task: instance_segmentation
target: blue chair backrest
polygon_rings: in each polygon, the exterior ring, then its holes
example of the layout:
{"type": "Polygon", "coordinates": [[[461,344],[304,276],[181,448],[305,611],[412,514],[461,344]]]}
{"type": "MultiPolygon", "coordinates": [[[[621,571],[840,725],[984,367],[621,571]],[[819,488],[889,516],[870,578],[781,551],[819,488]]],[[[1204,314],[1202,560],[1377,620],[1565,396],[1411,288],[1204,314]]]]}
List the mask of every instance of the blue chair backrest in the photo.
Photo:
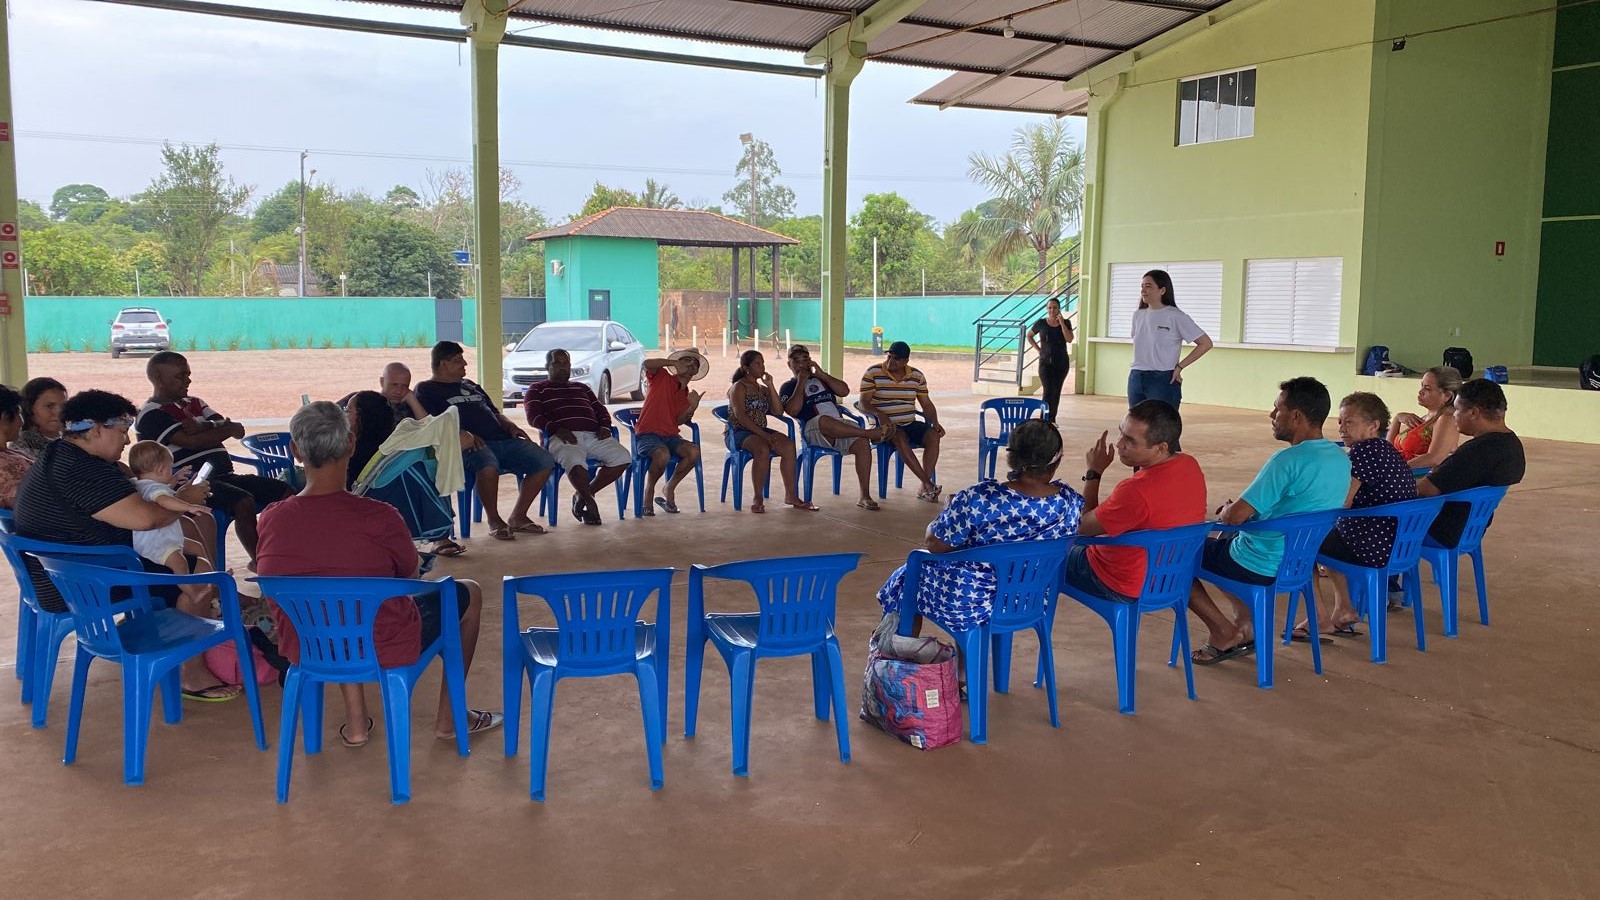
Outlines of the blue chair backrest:
{"type": "Polygon", "coordinates": [[[28,573],[26,555],[40,556],[47,555],[92,558],[99,560],[98,564],[123,570],[142,571],[142,562],[131,546],[119,545],[102,546],[62,544],[17,536],[13,529],[14,521],[7,520],[0,528],[0,548],[11,565],[17,581],[21,597],[37,603],[33,582],[28,573]]]}
{"type": "Polygon", "coordinates": [[[1194,577],[1200,551],[1206,537],[1215,527],[1211,522],[1173,528],[1136,531],[1113,537],[1077,538],[1079,543],[1107,546],[1137,547],[1146,550],[1146,577],[1138,602],[1141,611],[1171,608],[1175,603],[1186,602],[1194,577]]]}
{"type": "Polygon", "coordinates": [[[10,509],[0,509],[0,532],[6,533],[10,533],[14,531],[15,512],[10,509]]]}
{"type": "Polygon", "coordinates": [[[1268,520],[1252,521],[1228,530],[1278,533],[1284,537],[1284,549],[1275,584],[1285,587],[1305,585],[1313,576],[1317,555],[1325,538],[1334,526],[1343,510],[1336,509],[1296,514],[1268,520]]]}
{"type": "Polygon", "coordinates": [[[996,398],[984,401],[980,408],[980,436],[997,440],[1007,440],[1012,429],[1028,419],[1047,410],[1047,406],[1042,400],[1019,397],[1015,398],[996,398]],[[987,433],[987,415],[992,411],[997,415],[999,426],[998,432],[992,436],[987,433]]]}
{"type": "Polygon", "coordinates": [[[908,556],[904,580],[905,591],[916,591],[922,567],[929,563],[947,564],[960,562],[985,564],[994,572],[996,587],[990,621],[997,626],[1025,626],[1035,622],[1058,591],[1066,555],[1073,538],[1054,539],[1000,543],[939,554],[923,550],[914,551],[908,556]]]}
{"type": "Polygon", "coordinates": [[[637,407],[628,407],[616,411],[612,413],[613,419],[625,426],[631,434],[637,426],[637,423],[641,409],[637,407]]]}
{"type": "Polygon", "coordinates": [[[754,590],[759,609],[758,640],[763,647],[781,649],[812,645],[825,638],[835,619],[838,583],[858,566],[862,553],[835,554],[750,560],[714,566],[695,565],[692,571],[704,577],[743,581],[754,590]]]}
{"type": "Polygon", "coordinates": [[[1404,572],[1415,566],[1420,558],[1424,538],[1447,498],[1444,494],[1359,509],[1340,511],[1340,518],[1364,518],[1393,517],[1396,522],[1396,534],[1387,568],[1392,572],[1404,572]]]}
{"type": "Polygon", "coordinates": [[[1462,552],[1471,552],[1479,548],[1497,507],[1508,491],[1507,486],[1486,486],[1450,494],[1445,496],[1445,503],[1466,503],[1470,506],[1467,520],[1456,549],[1462,552]]]}
{"type": "Polygon", "coordinates": [[[75,551],[85,548],[68,547],[65,553],[34,553],[72,613],[79,643],[95,655],[114,659],[122,656],[123,648],[117,624],[118,615],[136,616],[153,610],[152,599],[146,588],[134,588],[127,599],[112,601],[112,587],[127,585],[145,575],[144,571],[133,571],[123,568],[109,568],[99,564],[111,556],[79,554],[75,551]]]}
{"type": "Polygon", "coordinates": [[[261,461],[260,472],[264,477],[278,477],[293,468],[294,462],[290,449],[290,434],[286,432],[266,432],[246,436],[239,442],[261,461]]]}
{"type": "MultiPolygon", "coordinates": [[[[658,607],[670,597],[673,568],[661,568],[505,578],[505,585],[517,593],[538,596],[550,607],[557,623],[558,659],[560,667],[601,669],[629,665],[635,660],[636,627],[641,609],[652,595],[656,595],[658,607]]],[[[506,614],[516,628],[514,598],[507,596],[506,614]]]]}
{"type": "Polygon", "coordinates": [[[731,452],[736,452],[740,449],[732,445],[732,424],[729,419],[729,409],[727,404],[719,404],[712,409],[713,416],[725,426],[725,433],[724,438],[727,449],[731,452]]]}
{"type": "Polygon", "coordinates": [[[441,619],[451,622],[457,605],[454,581],[448,577],[437,582],[390,578],[258,576],[251,579],[260,585],[263,596],[277,605],[291,622],[298,636],[301,668],[312,674],[335,680],[364,677],[380,670],[374,640],[374,625],[378,610],[385,600],[441,592],[441,619]]]}

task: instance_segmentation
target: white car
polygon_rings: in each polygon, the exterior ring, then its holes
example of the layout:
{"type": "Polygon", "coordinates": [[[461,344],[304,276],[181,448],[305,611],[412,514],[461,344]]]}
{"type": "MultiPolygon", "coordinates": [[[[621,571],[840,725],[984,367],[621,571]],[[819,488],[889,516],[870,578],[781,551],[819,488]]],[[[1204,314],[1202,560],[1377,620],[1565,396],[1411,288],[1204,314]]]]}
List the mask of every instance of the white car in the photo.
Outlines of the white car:
{"type": "Polygon", "coordinates": [[[536,327],[510,348],[503,361],[503,407],[520,406],[526,385],[547,379],[546,355],[549,350],[564,349],[570,354],[572,365],[571,380],[587,384],[602,401],[609,403],[616,392],[625,392],[635,401],[643,398],[643,377],[644,347],[624,326],[612,320],[581,320],[542,323],[536,327]]]}

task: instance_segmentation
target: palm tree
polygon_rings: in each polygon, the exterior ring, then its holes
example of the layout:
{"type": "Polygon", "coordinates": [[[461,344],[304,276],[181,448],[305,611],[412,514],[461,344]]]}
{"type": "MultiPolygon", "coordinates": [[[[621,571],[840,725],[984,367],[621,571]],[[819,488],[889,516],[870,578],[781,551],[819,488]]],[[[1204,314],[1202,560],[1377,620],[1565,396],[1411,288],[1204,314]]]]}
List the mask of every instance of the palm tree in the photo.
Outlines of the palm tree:
{"type": "Polygon", "coordinates": [[[987,245],[985,263],[998,268],[1008,256],[1025,246],[1036,251],[1039,270],[1047,267],[1049,250],[1078,228],[1082,213],[1083,153],[1059,120],[1046,123],[1023,126],[1014,133],[1010,151],[999,159],[977,152],[969,156],[969,177],[992,195],[983,216],[956,223],[951,230],[958,241],[968,245],[987,245]]]}
{"type": "Polygon", "coordinates": [[[651,178],[646,180],[644,190],[641,195],[641,205],[647,208],[660,209],[676,209],[681,208],[683,204],[679,197],[665,184],[661,184],[651,178]]]}

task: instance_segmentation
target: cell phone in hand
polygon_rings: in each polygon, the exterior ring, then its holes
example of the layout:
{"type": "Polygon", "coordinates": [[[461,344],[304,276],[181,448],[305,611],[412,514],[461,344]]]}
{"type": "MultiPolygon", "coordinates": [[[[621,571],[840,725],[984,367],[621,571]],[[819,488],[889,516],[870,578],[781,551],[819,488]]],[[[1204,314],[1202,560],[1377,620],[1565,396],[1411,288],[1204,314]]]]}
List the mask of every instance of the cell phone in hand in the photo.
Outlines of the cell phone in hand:
{"type": "Polygon", "coordinates": [[[195,484],[206,482],[213,470],[213,465],[210,461],[203,463],[190,483],[195,484]]]}

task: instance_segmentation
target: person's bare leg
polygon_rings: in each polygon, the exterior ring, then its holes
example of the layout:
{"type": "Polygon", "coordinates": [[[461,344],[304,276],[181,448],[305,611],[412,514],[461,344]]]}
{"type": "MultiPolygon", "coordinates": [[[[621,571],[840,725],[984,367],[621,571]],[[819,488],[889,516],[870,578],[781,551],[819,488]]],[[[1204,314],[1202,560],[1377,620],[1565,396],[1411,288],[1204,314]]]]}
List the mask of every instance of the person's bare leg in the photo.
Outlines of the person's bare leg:
{"type": "Polygon", "coordinates": [[[679,484],[688,477],[700,461],[700,451],[698,446],[686,442],[678,447],[679,462],[673,475],[666,487],[664,493],[665,498],[669,504],[675,505],[675,492],[679,484]]]}
{"type": "MultiPolygon", "coordinates": [[[[468,597],[467,606],[460,620],[462,655],[464,672],[470,672],[481,628],[482,596],[481,588],[474,580],[458,579],[455,583],[465,587],[468,597]]],[[[436,718],[436,734],[442,737],[452,737],[456,734],[452,716],[453,709],[450,702],[447,685],[441,684],[439,707],[436,718]]],[[[510,727],[517,727],[514,722],[510,727]]]]}
{"type": "Polygon", "coordinates": [[[498,493],[500,473],[497,467],[485,466],[477,471],[475,478],[475,489],[485,516],[492,529],[505,527],[506,523],[500,516],[498,506],[498,493]]]}
{"type": "Polygon", "coordinates": [[[930,490],[936,486],[933,481],[940,450],[940,436],[931,428],[925,432],[923,439],[924,449],[922,461],[922,469],[925,474],[924,480],[930,490]]]}
{"type": "Polygon", "coordinates": [[[186,551],[202,560],[203,567],[197,566],[196,571],[213,571],[218,557],[216,548],[218,536],[213,515],[209,511],[181,516],[180,520],[187,542],[194,542],[192,547],[186,546],[186,551]]]}
{"type": "Polygon", "coordinates": [[[581,498],[581,502],[587,507],[598,509],[595,497],[596,488],[592,485],[586,466],[575,466],[568,470],[568,480],[576,494],[581,498]]]}
{"type": "Polygon", "coordinates": [[[625,465],[617,466],[602,467],[595,475],[591,481],[590,488],[592,495],[597,495],[604,489],[617,481],[629,467],[625,465]]]}
{"type": "Polygon", "coordinates": [[[1323,621],[1322,628],[1323,632],[1332,632],[1336,627],[1353,625],[1360,620],[1359,614],[1355,611],[1351,602],[1348,580],[1344,574],[1336,570],[1330,569],[1328,582],[1334,598],[1330,608],[1319,608],[1319,618],[1323,621]]]}
{"type": "Polygon", "coordinates": [[[346,712],[345,721],[341,729],[344,740],[352,744],[365,744],[370,738],[370,730],[368,726],[369,716],[365,700],[364,685],[357,683],[347,683],[339,685],[346,712]]]}
{"type": "Polygon", "coordinates": [[[765,509],[763,489],[770,477],[771,459],[771,449],[764,437],[751,435],[740,446],[752,455],[751,470],[752,508],[765,509]]]}
{"type": "Polygon", "coordinates": [[[819,420],[819,429],[823,435],[831,440],[843,437],[873,439],[878,438],[881,429],[876,428],[864,428],[856,426],[848,421],[830,416],[822,416],[819,420]]]}
{"type": "Polygon", "coordinates": [[[536,528],[538,523],[532,523],[528,516],[528,512],[540,494],[553,469],[547,468],[534,475],[528,476],[524,478],[515,504],[509,520],[512,526],[520,526],[526,523],[534,524],[536,528]]]}
{"type": "Polygon", "coordinates": [[[802,503],[798,490],[796,474],[796,450],[794,442],[785,438],[779,440],[777,451],[780,463],[780,472],[785,490],[785,503],[793,505],[802,503]]]}
{"type": "Polygon", "coordinates": [[[897,454],[907,468],[922,485],[924,491],[931,487],[929,480],[911,445],[909,437],[901,430],[896,430],[892,435],[891,440],[897,454]]]}
{"type": "Polygon", "coordinates": [[[1212,600],[1202,583],[1197,578],[1191,585],[1189,608],[1201,621],[1208,631],[1208,643],[1220,650],[1228,650],[1244,642],[1244,635],[1230,618],[1225,615],[1212,600]]]}
{"type": "MultiPolygon", "coordinates": [[[[228,690],[222,690],[214,674],[205,666],[203,656],[197,655],[184,662],[180,668],[180,683],[183,691],[206,691],[216,696],[235,694],[241,689],[236,686],[228,690]]],[[[181,611],[195,616],[210,617],[210,600],[197,591],[194,585],[181,585],[176,607],[181,611]]],[[[162,564],[177,575],[190,574],[189,565],[182,552],[178,551],[168,555],[162,564]]]]}
{"type": "MultiPolygon", "coordinates": [[[[650,463],[647,473],[643,496],[643,510],[648,513],[653,506],[656,487],[671,458],[670,452],[664,447],[655,447],[650,454],[650,463]]],[[[673,481],[666,489],[665,497],[671,503],[673,481]]]]}
{"type": "Polygon", "coordinates": [[[870,509],[877,506],[871,495],[872,452],[870,443],[865,439],[858,439],[850,446],[850,451],[854,458],[860,493],[860,498],[870,509]]]}
{"type": "Polygon", "coordinates": [[[232,511],[235,532],[251,561],[252,571],[256,554],[258,539],[255,500],[247,495],[236,504],[232,511]]]}

